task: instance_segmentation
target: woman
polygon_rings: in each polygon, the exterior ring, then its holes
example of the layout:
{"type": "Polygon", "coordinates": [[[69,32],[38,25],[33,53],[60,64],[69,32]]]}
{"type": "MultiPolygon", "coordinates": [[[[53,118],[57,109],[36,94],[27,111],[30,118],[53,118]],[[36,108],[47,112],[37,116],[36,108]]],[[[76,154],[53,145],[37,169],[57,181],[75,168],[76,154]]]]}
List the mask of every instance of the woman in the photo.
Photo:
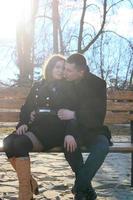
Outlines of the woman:
{"type": "Polygon", "coordinates": [[[71,120],[66,121],[58,119],[57,111],[61,108],[72,109],[76,110],[75,99],[74,93],[70,89],[72,84],[66,84],[63,78],[63,73],[65,61],[64,57],[60,55],[53,55],[48,61],[45,65],[45,79],[34,85],[31,90],[28,96],[24,105],[22,106],[20,114],[20,120],[18,124],[14,133],[8,136],[4,140],[4,148],[9,161],[17,172],[19,183],[19,200],[33,200],[33,193],[36,194],[38,193],[38,187],[37,182],[32,178],[30,170],[30,163],[29,152],[33,150],[38,151],[45,151],[53,147],[58,146],[62,146],[64,142],[64,137],[68,134],[76,135],[76,125],[75,121],[71,120]],[[33,113],[35,115],[33,118],[33,113]]]}

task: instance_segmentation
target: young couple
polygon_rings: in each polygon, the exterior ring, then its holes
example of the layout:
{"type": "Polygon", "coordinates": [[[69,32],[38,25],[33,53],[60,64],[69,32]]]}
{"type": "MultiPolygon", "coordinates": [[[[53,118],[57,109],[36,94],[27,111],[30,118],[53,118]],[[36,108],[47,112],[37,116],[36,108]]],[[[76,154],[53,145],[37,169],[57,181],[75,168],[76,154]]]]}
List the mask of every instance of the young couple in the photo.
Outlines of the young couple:
{"type": "Polygon", "coordinates": [[[110,132],[107,127],[103,125],[106,111],[106,85],[105,81],[90,73],[85,58],[82,54],[76,53],[70,56],[66,59],[60,55],[53,55],[44,66],[44,79],[33,85],[24,105],[22,106],[20,114],[20,120],[15,131],[4,139],[4,148],[9,161],[16,171],[19,182],[19,200],[33,200],[33,194],[38,194],[38,184],[31,174],[29,152],[34,150],[37,151],[47,151],[47,150],[57,146],[63,146],[65,157],[75,174],[75,183],[72,189],[75,200],[93,200],[97,198],[97,195],[91,184],[93,178],[104,161],[109,149],[110,137],[110,132]],[[81,145],[85,145],[90,153],[84,163],[80,148],[81,145]]]}

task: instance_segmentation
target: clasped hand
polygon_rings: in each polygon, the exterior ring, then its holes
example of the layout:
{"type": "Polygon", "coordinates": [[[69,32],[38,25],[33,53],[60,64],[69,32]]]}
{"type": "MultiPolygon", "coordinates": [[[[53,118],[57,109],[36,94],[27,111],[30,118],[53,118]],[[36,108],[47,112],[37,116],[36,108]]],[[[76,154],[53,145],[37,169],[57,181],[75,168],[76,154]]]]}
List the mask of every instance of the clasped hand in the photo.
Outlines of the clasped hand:
{"type": "Polygon", "coordinates": [[[57,113],[58,116],[60,120],[68,120],[75,119],[75,112],[68,109],[59,109],[57,113]]]}

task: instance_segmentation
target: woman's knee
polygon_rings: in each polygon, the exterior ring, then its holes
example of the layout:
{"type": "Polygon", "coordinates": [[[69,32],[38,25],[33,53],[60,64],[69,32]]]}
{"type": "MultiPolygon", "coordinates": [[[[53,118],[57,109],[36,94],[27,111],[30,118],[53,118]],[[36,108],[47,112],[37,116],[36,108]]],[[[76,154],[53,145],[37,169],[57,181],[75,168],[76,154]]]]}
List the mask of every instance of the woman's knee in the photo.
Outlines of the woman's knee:
{"type": "Polygon", "coordinates": [[[4,150],[8,158],[14,157],[15,153],[14,152],[14,142],[17,136],[18,135],[12,134],[9,135],[5,138],[4,138],[3,142],[4,150]]]}
{"type": "Polygon", "coordinates": [[[3,142],[4,148],[5,151],[9,151],[13,149],[13,145],[14,141],[17,136],[15,134],[12,134],[8,135],[8,136],[4,138],[3,142]]]}
{"type": "Polygon", "coordinates": [[[28,154],[31,150],[32,152],[33,146],[32,141],[25,135],[20,135],[15,139],[14,144],[14,148],[16,158],[17,157],[24,157],[28,156],[28,154]]]}

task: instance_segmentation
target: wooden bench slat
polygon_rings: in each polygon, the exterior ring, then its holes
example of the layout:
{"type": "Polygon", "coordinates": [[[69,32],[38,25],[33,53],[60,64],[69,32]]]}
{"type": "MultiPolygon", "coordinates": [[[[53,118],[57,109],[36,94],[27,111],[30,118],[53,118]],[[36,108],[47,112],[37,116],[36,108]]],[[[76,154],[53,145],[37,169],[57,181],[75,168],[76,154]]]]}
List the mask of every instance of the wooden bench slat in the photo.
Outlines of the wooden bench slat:
{"type": "Polygon", "coordinates": [[[25,98],[21,99],[0,99],[0,110],[3,109],[20,109],[23,104],[24,104],[25,100],[25,98]]]}
{"type": "Polygon", "coordinates": [[[108,91],[107,94],[107,98],[111,100],[111,99],[114,100],[132,100],[133,102],[133,91],[108,91]]]}
{"type": "Polygon", "coordinates": [[[19,119],[19,112],[0,112],[0,122],[17,122],[19,119]]]}
{"type": "MultiPolygon", "coordinates": [[[[4,99],[3,98],[3,97],[10,98],[24,98],[29,94],[30,88],[20,87],[12,87],[10,88],[0,88],[0,98],[4,99]]],[[[107,94],[107,98],[111,100],[132,100],[133,102],[133,92],[131,91],[108,91],[107,94]]]]}
{"type": "MultiPolygon", "coordinates": [[[[133,102],[117,102],[107,101],[107,110],[110,111],[116,110],[119,111],[133,111],[133,102]]],[[[20,108],[25,101],[25,98],[16,98],[12,99],[14,98],[9,99],[5,98],[6,99],[0,99],[0,109],[3,108],[11,109],[20,108]]]]}
{"type": "Polygon", "coordinates": [[[105,123],[113,124],[128,123],[132,120],[133,120],[133,114],[124,112],[109,112],[109,110],[106,114],[105,121],[105,123]]]}
{"type": "MultiPolygon", "coordinates": [[[[19,98],[23,97],[22,98],[27,96],[30,90],[30,88],[21,87],[17,87],[13,88],[14,87],[10,88],[3,88],[1,89],[0,87],[0,98],[6,97],[9,98],[19,98]]],[[[107,93],[108,99],[117,100],[133,100],[133,92],[131,91],[110,91],[108,92],[107,93]]]]}
{"type": "Polygon", "coordinates": [[[112,146],[110,146],[110,152],[119,153],[117,152],[125,153],[129,153],[133,152],[133,143],[124,142],[126,143],[123,142],[121,143],[114,143],[114,145],[112,146]]]}
{"type": "MultiPolygon", "coordinates": [[[[133,144],[127,142],[125,143],[114,143],[112,147],[111,145],[109,148],[109,152],[118,153],[129,153],[133,152],[133,144]]],[[[51,149],[47,152],[62,152],[62,149],[60,147],[56,147],[51,149]]],[[[83,147],[81,148],[82,152],[86,152],[84,153],[88,152],[87,148],[83,147]]]]}
{"type": "MultiPolygon", "coordinates": [[[[112,147],[111,145],[109,148],[109,152],[118,153],[129,153],[133,152],[133,143],[125,142],[127,143],[120,142],[122,143],[114,143],[112,147]]],[[[62,148],[60,147],[56,147],[54,148],[53,148],[47,151],[48,152],[54,152],[56,153],[63,152],[62,148]]],[[[89,152],[87,148],[85,147],[83,147],[81,148],[82,152],[86,153],[89,152]]],[[[0,152],[1,152],[5,151],[3,150],[3,146],[0,146],[0,152]]]]}
{"type": "Polygon", "coordinates": [[[24,87],[13,87],[15,88],[12,87],[10,88],[0,88],[0,100],[2,98],[3,100],[3,97],[10,99],[11,98],[27,98],[25,97],[29,94],[30,88],[24,87]]]}
{"type": "MultiPolygon", "coordinates": [[[[109,152],[118,153],[129,153],[133,152],[133,144],[131,143],[125,142],[127,143],[114,143],[112,147],[111,145],[109,148],[109,152]]],[[[60,147],[56,147],[51,149],[47,152],[62,152],[62,149],[60,147]]],[[[88,153],[86,152],[88,152],[87,148],[83,147],[81,148],[82,152],[88,153]]]]}
{"type": "MultiPolygon", "coordinates": [[[[109,124],[113,124],[128,123],[132,120],[133,120],[133,113],[131,114],[132,113],[118,112],[119,113],[115,112],[114,113],[112,112],[107,112],[105,119],[105,123],[109,124]]],[[[9,110],[1,112],[0,110],[0,122],[17,122],[19,119],[19,110],[14,111],[12,110],[7,111],[9,110]]]]}
{"type": "Polygon", "coordinates": [[[110,111],[130,111],[128,110],[133,111],[133,102],[119,102],[107,101],[107,110],[110,111]]]}
{"type": "MultiPolygon", "coordinates": [[[[9,98],[25,98],[29,93],[30,89],[29,88],[25,88],[20,87],[16,88],[11,88],[0,90],[0,98],[4,98],[2,97],[9,98]]],[[[133,102],[133,92],[131,91],[116,91],[114,92],[108,92],[107,94],[107,98],[111,100],[132,100],[133,102]]]]}

